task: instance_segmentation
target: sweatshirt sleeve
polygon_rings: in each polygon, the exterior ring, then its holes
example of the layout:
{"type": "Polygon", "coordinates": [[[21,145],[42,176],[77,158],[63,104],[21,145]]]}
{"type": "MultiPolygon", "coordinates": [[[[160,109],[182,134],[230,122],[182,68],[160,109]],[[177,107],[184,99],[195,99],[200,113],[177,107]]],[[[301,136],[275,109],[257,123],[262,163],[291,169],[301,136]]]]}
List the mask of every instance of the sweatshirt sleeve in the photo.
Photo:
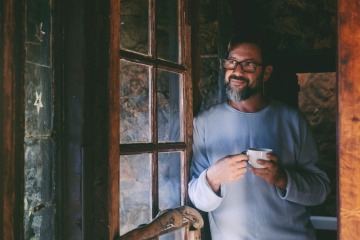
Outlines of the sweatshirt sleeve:
{"type": "Polygon", "coordinates": [[[318,205],[324,202],[330,191],[330,182],[325,172],[321,170],[318,166],[320,160],[317,146],[309,125],[305,119],[300,118],[299,129],[300,129],[299,146],[299,151],[296,155],[296,163],[295,167],[285,168],[288,181],[285,193],[279,189],[276,189],[280,197],[286,200],[308,206],[318,205]]]}
{"type": "Polygon", "coordinates": [[[225,189],[223,185],[221,191],[221,196],[219,196],[213,192],[213,191],[208,183],[206,179],[206,171],[203,171],[198,178],[192,178],[192,179],[189,183],[189,195],[192,202],[195,206],[197,208],[203,211],[208,212],[215,210],[220,204],[222,200],[222,197],[225,192],[225,189]]]}
{"type": "Polygon", "coordinates": [[[206,175],[207,169],[211,166],[209,161],[205,150],[205,146],[203,126],[201,119],[195,118],[194,121],[194,133],[193,154],[190,171],[190,181],[188,185],[188,190],[190,198],[195,207],[203,211],[207,212],[212,211],[217,208],[220,204],[225,193],[225,187],[221,185],[221,196],[219,196],[215,193],[213,191],[206,179],[206,175]]]}
{"type": "Polygon", "coordinates": [[[318,205],[324,202],[329,192],[330,192],[329,181],[326,174],[320,172],[316,173],[305,172],[293,171],[286,170],[288,181],[287,187],[285,193],[279,189],[277,189],[279,196],[285,200],[297,203],[307,206],[313,206],[318,205]]]}

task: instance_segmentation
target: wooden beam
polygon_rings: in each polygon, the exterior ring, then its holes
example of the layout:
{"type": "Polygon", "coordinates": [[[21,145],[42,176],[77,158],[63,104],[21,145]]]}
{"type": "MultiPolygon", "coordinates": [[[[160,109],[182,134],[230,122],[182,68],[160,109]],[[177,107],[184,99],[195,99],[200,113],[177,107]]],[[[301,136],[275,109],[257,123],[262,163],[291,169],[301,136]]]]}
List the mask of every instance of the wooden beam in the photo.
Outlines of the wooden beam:
{"type": "Polygon", "coordinates": [[[360,157],[360,74],[359,76],[360,69],[360,0],[355,1],[339,0],[338,5],[339,10],[338,13],[338,143],[339,165],[338,180],[339,192],[338,196],[339,208],[339,239],[357,239],[360,234],[360,157]]]}
{"type": "Polygon", "coordinates": [[[119,184],[120,179],[119,177],[120,165],[119,161],[120,153],[119,147],[120,139],[119,131],[120,119],[119,111],[120,107],[120,83],[119,79],[120,73],[120,60],[119,56],[120,36],[120,0],[110,0],[110,21],[109,23],[110,27],[109,40],[110,44],[109,49],[110,60],[109,65],[109,76],[108,80],[109,90],[109,129],[109,147],[108,170],[109,174],[108,183],[109,187],[108,198],[109,211],[108,215],[109,221],[109,233],[110,239],[114,239],[114,237],[119,235],[119,204],[120,199],[119,192],[119,184]]]}
{"type": "Polygon", "coordinates": [[[0,106],[0,239],[5,239],[9,240],[16,239],[23,239],[23,173],[23,159],[24,149],[23,140],[24,136],[23,115],[24,112],[23,107],[23,79],[24,37],[22,33],[24,29],[23,15],[24,9],[21,1],[4,0],[0,4],[0,106]]]}
{"type": "Polygon", "coordinates": [[[119,234],[119,115],[119,70],[119,45],[120,3],[116,0],[90,0],[84,2],[84,27],[86,61],[85,65],[84,108],[84,186],[84,200],[83,204],[84,212],[83,239],[103,239],[111,240],[119,234]]]}

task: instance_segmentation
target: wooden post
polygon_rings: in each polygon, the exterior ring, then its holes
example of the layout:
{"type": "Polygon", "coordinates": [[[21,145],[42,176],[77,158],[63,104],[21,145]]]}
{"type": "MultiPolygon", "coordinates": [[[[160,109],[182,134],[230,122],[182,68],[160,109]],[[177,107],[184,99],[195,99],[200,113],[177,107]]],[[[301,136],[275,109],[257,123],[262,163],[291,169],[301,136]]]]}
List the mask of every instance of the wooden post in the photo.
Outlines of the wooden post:
{"type": "Polygon", "coordinates": [[[339,192],[338,196],[339,208],[339,224],[338,229],[339,239],[357,239],[360,234],[360,146],[360,64],[360,0],[354,1],[338,0],[338,13],[338,143],[339,165],[338,180],[339,192]]]}
{"type": "Polygon", "coordinates": [[[90,0],[84,2],[85,49],[86,55],[84,97],[85,101],[84,118],[84,197],[84,226],[84,239],[104,239],[111,240],[119,234],[119,107],[119,47],[120,1],[114,0],[90,0]]]}
{"type": "Polygon", "coordinates": [[[23,141],[24,137],[23,92],[23,77],[24,71],[23,67],[24,55],[24,38],[23,33],[24,29],[24,8],[23,1],[2,0],[0,4],[0,239],[5,239],[10,240],[23,238],[23,187],[23,177],[24,173],[23,168],[23,158],[24,148],[23,141]]]}

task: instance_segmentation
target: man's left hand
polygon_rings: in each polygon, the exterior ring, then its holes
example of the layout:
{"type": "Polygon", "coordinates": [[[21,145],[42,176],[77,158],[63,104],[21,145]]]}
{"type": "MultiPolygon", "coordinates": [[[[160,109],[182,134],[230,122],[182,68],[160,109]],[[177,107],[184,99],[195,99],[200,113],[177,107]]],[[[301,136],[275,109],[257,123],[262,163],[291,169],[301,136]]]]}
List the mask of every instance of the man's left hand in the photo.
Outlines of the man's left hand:
{"type": "Polygon", "coordinates": [[[268,153],[267,156],[270,160],[264,160],[258,159],[257,162],[258,163],[264,166],[266,168],[258,168],[250,167],[250,171],[257,176],[264,179],[265,181],[282,189],[286,189],[287,183],[287,177],[286,173],[283,169],[282,170],[278,164],[278,158],[275,154],[271,153],[268,153]]]}

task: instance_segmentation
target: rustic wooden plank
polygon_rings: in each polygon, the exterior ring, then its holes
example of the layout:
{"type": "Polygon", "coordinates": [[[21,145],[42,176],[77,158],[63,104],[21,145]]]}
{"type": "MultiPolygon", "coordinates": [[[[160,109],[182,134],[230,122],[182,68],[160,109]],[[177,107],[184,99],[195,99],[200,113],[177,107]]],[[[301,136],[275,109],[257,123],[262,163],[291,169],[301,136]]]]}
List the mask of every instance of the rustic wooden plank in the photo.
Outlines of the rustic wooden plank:
{"type": "MultiPolygon", "coordinates": [[[[193,79],[195,74],[195,77],[200,77],[199,72],[195,72],[197,71],[192,68],[194,67],[192,57],[198,57],[198,55],[192,55],[192,45],[193,41],[192,36],[192,26],[186,24],[189,19],[188,14],[192,13],[189,9],[185,9],[184,1],[180,1],[179,14],[180,12],[179,21],[182,26],[180,33],[181,36],[183,36],[181,44],[181,54],[183,63],[186,68],[185,76],[183,98],[184,96],[183,112],[184,128],[183,132],[185,139],[186,149],[183,158],[182,176],[181,191],[181,205],[188,204],[189,200],[188,197],[188,193],[187,184],[189,179],[189,175],[190,161],[192,153],[192,147],[193,115],[194,106],[193,97],[194,82],[198,82],[198,79],[193,79]],[[185,11],[187,15],[183,14],[185,11]]],[[[199,2],[197,1],[192,1],[191,5],[187,5],[187,7],[192,7],[192,11],[197,11],[199,2]]],[[[191,23],[195,24],[192,19],[191,23]]],[[[193,19],[196,16],[191,16],[193,19]]],[[[200,105],[195,106],[200,108],[200,105]]]]}
{"type": "Polygon", "coordinates": [[[109,188],[108,197],[109,213],[108,211],[109,227],[109,240],[119,235],[119,198],[120,200],[119,191],[119,180],[120,182],[119,173],[119,161],[120,151],[118,146],[120,141],[119,128],[120,114],[119,116],[120,102],[120,81],[119,83],[120,70],[119,66],[120,62],[119,56],[120,36],[120,0],[110,0],[110,36],[109,56],[110,60],[109,65],[109,109],[109,145],[108,172],[109,177],[108,182],[109,188]]]}
{"type": "Polygon", "coordinates": [[[23,67],[23,60],[24,38],[22,34],[24,27],[22,19],[23,6],[21,2],[17,2],[9,0],[4,0],[0,5],[0,69],[0,239],[22,239],[23,235],[23,171],[23,154],[24,150],[23,145],[23,67]]]}
{"type": "Polygon", "coordinates": [[[84,239],[112,239],[119,234],[119,168],[119,90],[119,29],[120,3],[114,0],[91,0],[84,2],[84,15],[86,56],[84,96],[85,101],[84,120],[84,206],[84,239]]]}
{"type": "Polygon", "coordinates": [[[182,206],[175,208],[171,209],[167,209],[159,213],[150,223],[142,225],[130,231],[115,239],[116,240],[120,239],[121,240],[148,239],[157,239],[157,237],[163,235],[167,233],[172,232],[184,227],[187,233],[187,239],[195,240],[196,239],[200,239],[200,229],[204,226],[204,222],[200,214],[196,209],[186,206],[182,206]]]}
{"type": "Polygon", "coordinates": [[[357,239],[360,234],[360,158],[360,122],[360,74],[359,76],[360,68],[360,18],[359,7],[360,1],[355,1],[339,0],[338,31],[338,123],[339,169],[338,181],[339,185],[339,235],[340,239],[357,239]]]}

